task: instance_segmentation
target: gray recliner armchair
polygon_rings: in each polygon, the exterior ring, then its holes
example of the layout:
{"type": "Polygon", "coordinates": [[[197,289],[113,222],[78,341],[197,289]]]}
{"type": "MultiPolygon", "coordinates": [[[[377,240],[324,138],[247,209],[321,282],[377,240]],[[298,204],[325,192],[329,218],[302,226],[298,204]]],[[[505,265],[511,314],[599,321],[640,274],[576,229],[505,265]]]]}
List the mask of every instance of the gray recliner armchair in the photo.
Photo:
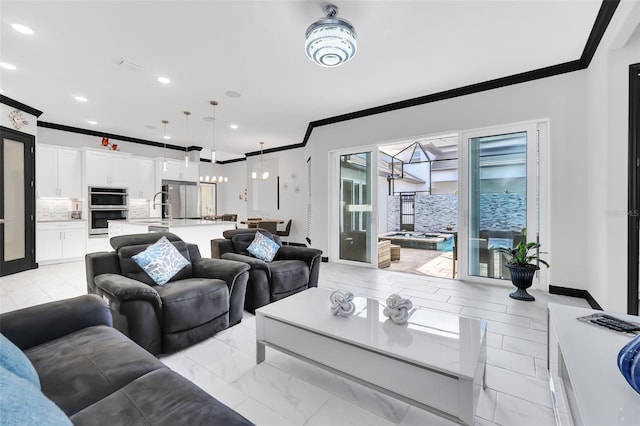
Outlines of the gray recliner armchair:
{"type": "Polygon", "coordinates": [[[252,313],[258,308],[311,287],[317,287],[322,251],[317,249],[293,246],[283,246],[279,237],[264,229],[258,228],[229,230],[223,232],[224,238],[211,240],[211,252],[213,258],[240,261],[250,265],[249,276],[244,306],[246,310],[252,313]],[[252,256],[247,249],[255,237],[255,232],[260,232],[277,243],[280,247],[273,261],[267,262],[252,256]]]}
{"type": "Polygon", "coordinates": [[[113,316],[114,327],[119,330],[153,354],[174,352],[210,337],[217,332],[241,322],[249,268],[246,263],[228,260],[201,258],[197,245],[186,243],[174,234],[166,233],[124,235],[111,238],[110,242],[115,252],[90,253],[85,256],[88,293],[100,295],[109,305],[113,316]],[[157,285],[132,258],[152,244],[159,240],[164,235],[189,263],[164,285],[157,285]]]}

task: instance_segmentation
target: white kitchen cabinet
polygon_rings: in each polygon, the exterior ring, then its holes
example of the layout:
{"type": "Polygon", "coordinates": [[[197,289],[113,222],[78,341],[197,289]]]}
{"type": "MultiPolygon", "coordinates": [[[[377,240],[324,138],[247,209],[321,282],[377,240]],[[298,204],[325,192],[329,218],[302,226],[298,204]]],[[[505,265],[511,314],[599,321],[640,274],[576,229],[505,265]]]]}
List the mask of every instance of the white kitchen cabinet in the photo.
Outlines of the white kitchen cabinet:
{"type": "Polygon", "coordinates": [[[99,235],[101,236],[89,236],[86,240],[86,252],[89,253],[104,251],[114,251],[110,244],[109,239],[105,234],[105,236],[99,235]]]}
{"type": "Polygon", "coordinates": [[[159,181],[157,185],[156,185],[154,161],[152,159],[140,157],[132,157],[130,160],[131,180],[128,186],[129,190],[129,197],[133,199],[152,199],[157,190],[155,189],[160,187],[159,181]]]}
{"type": "Polygon", "coordinates": [[[86,182],[88,186],[122,187],[127,188],[131,182],[130,163],[130,155],[110,152],[93,151],[87,150],[85,153],[85,158],[86,182]]]}
{"type": "Polygon", "coordinates": [[[199,164],[195,162],[189,162],[189,167],[185,166],[184,161],[172,160],[166,159],[167,167],[165,172],[162,164],[163,160],[160,160],[160,170],[162,170],[162,179],[167,180],[197,182],[199,179],[199,164]]]}
{"type": "Polygon", "coordinates": [[[40,263],[54,263],[81,258],[86,254],[86,246],[87,226],[86,221],[81,221],[75,220],[66,222],[41,222],[37,223],[36,231],[36,261],[40,263]]]}
{"type": "Polygon", "coordinates": [[[38,145],[36,149],[36,188],[38,197],[50,197],[81,198],[81,154],[79,150],[51,147],[53,146],[38,145]]]}

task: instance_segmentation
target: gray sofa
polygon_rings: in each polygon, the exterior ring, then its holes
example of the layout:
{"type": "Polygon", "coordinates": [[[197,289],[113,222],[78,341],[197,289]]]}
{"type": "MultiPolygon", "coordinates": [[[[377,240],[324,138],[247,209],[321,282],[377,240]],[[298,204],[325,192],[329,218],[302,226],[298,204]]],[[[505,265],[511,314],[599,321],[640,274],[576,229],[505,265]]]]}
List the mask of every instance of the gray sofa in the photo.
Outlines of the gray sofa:
{"type": "Polygon", "coordinates": [[[312,248],[293,246],[283,246],[279,237],[262,228],[254,228],[250,229],[224,230],[222,239],[215,239],[211,241],[211,252],[213,258],[243,262],[250,266],[248,282],[244,306],[247,311],[254,313],[257,308],[304,290],[310,287],[317,287],[318,282],[322,251],[312,248]],[[276,242],[280,246],[274,259],[270,262],[266,262],[250,255],[247,249],[255,237],[257,231],[276,242]]]}
{"type": "Polygon", "coordinates": [[[244,263],[227,260],[201,258],[197,245],[184,242],[173,233],[157,233],[124,235],[111,238],[110,243],[116,252],[101,252],[86,254],[87,293],[100,295],[109,303],[114,319],[114,327],[126,335],[153,354],[174,352],[210,337],[217,332],[240,322],[242,318],[249,267],[244,263]],[[157,285],[131,258],[164,236],[190,263],[164,285],[157,285]]]}
{"type": "MultiPolygon", "coordinates": [[[[170,370],[152,355],[112,327],[112,318],[108,306],[97,295],[85,295],[76,298],[48,303],[0,315],[0,332],[24,352],[35,368],[39,379],[42,394],[52,401],[77,425],[252,425],[250,421],[215,399],[188,380],[170,370]]],[[[36,397],[30,393],[40,391],[29,383],[21,394],[16,394],[15,390],[3,400],[3,424],[52,424],[62,424],[57,410],[47,402],[50,413],[43,411],[43,405],[30,403],[36,397]]]]}

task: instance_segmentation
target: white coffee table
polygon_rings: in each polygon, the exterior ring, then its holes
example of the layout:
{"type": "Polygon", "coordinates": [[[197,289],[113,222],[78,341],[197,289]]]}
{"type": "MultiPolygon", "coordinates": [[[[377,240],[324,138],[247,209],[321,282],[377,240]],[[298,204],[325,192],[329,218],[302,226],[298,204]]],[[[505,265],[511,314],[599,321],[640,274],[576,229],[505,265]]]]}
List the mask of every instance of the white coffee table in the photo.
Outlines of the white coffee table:
{"type": "Polygon", "coordinates": [[[266,345],[404,401],[462,424],[473,424],[481,387],[484,383],[484,375],[486,364],[486,321],[461,317],[423,308],[413,310],[408,325],[400,326],[388,320],[382,313],[384,307],[378,300],[355,297],[356,313],[348,318],[333,316],[330,312],[329,290],[311,288],[256,310],[257,363],[264,361],[266,345]]]}

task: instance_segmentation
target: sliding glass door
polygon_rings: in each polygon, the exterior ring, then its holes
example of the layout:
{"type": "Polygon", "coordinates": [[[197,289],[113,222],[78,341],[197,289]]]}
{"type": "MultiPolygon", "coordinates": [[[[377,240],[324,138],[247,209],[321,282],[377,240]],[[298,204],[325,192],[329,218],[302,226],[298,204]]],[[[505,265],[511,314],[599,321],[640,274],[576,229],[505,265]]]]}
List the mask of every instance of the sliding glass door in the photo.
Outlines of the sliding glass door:
{"type": "Polygon", "coordinates": [[[510,280],[509,270],[505,267],[505,258],[497,251],[498,247],[514,248],[520,241],[539,241],[539,129],[535,122],[463,133],[461,137],[461,191],[462,211],[461,238],[465,243],[458,254],[461,261],[461,278],[478,281],[489,280],[510,280]]]}
{"type": "Polygon", "coordinates": [[[372,265],[377,263],[377,251],[372,249],[377,247],[374,241],[375,236],[373,207],[374,203],[374,189],[372,184],[374,173],[373,167],[375,154],[373,150],[363,150],[358,152],[346,151],[332,153],[334,169],[331,192],[332,205],[332,234],[331,238],[332,256],[335,260],[356,262],[372,265]]]}

